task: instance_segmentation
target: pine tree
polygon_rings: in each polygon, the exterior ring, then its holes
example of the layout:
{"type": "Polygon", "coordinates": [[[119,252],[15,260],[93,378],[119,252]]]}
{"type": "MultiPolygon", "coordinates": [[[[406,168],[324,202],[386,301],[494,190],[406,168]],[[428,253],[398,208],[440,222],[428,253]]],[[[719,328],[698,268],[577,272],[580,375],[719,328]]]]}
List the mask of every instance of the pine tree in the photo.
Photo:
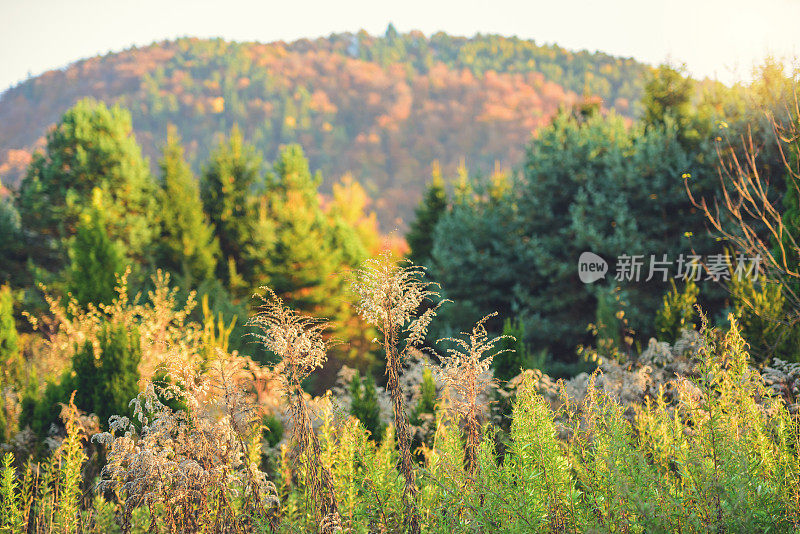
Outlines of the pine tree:
{"type": "Polygon", "coordinates": [[[699,289],[691,277],[686,282],[683,292],[678,291],[674,280],[670,280],[671,287],[669,292],[664,295],[662,308],[657,313],[655,323],[657,336],[659,340],[672,343],[679,338],[681,330],[694,328],[692,321],[695,314],[695,310],[699,289]]]}
{"type": "Polygon", "coordinates": [[[431,368],[425,367],[422,373],[422,379],[420,383],[419,397],[413,413],[412,420],[413,424],[419,424],[421,414],[435,414],[437,396],[436,393],[436,385],[431,368]]]}
{"type": "Polygon", "coordinates": [[[234,127],[228,139],[221,143],[211,157],[210,161],[203,174],[201,185],[201,197],[204,209],[215,230],[222,256],[217,268],[218,276],[228,283],[230,289],[237,293],[248,295],[253,285],[253,265],[249,260],[247,250],[252,247],[252,235],[257,222],[256,217],[255,195],[261,166],[261,158],[252,146],[244,142],[241,132],[238,127],[234,127]]]}
{"type": "MultiPolygon", "coordinates": [[[[29,284],[25,263],[30,247],[24,241],[24,233],[22,229],[19,214],[10,197],[5,197],[0,193],[0,236],[4,236],[0,241],[0,283],[9,283],[17,287],[29,284]]],[[[2,184],[0,184],[0,191],[2,190],[2,184]]]]}
{"type": "Polygon", "coordinates": [[[201,282],[213,278],[216,269],[219,246],[214,234],[214,229],[208,222],[204,213],[198,185],[184,157],[184,150],[174,128],[170,128],[160,164],[162,181],[159,196],[161,231],[157,259],[159,265],[184,277],[186,285],[192,287],[201,282]]]}
{"type": "Polygon", "coordinates": [[[696,147],[700,139],[700,134],[697,130],[693,120],[694,110],[692,106],[692,97],[694,89],[694,82],[684,74],[685,67],[677,68],[664,64],[654,70],[651,77],[646,84],[642,104],[645,110],[644,121],[645,125],[660,127],[671,125],[677,126],[681,143],[688,147],[696,147]]]}
{"type": "Polygon", "coordinates": [[[312,175],[302,149],[292,144],[281,152],[273,167],[259,215],[259,231],[255,233],[256,245],[250,251],[251,262],[256,265],[258,285],[267,285],[292,308],[336,322],[346,308],[343,293],[345,286],[340,272],[344,265],[365,252],[352,253],[353,248],[361,246],[357,236],[348,225],[331,225],[320,207],[317,190],[321,181],[320,175],[312,175]]]}
{"type": "Polygon", "coordinates": [[[521,371],[529,367],[531,362],[531,356],[526,341],[525,328],[525,324],[518,320],[505,319],[502,334],[504,336],[500,341],[498,347],[498,354],[492,359],[492,366],[494,370],[494,377],[498,380],[503,381],[507,381],[520,374],[521,371]]]}
{"type": "MultiPolygon", "coordinates": [[[[47,135],[47,144],[43,154],[36,154],[20,187],[18,206],[23,228],[37,235],[36,241],[52,241],[50,254],[33,260],[53,271],[60,270],[66,259],[66,240],[76,233],[82,212],[93,202],[94,191],[99,189],[106,212],[109,236],[123,245],[125,254],[136,260],[141,260],[149,254],[148,247],[154,236],[152,221],[154,214],[155,190],[147,161],[143,157],[132,131],[130,113],[117,106],[110,109],[103,103],[86,98],[66,112],[54,129],[47,135]]],[[[40,251],[46,252],[47,248],[41,246],[40,251]]]]}
{"type": "Polygon", "coordinates": [[[406,236],[406,240],[410,249],[408,258],[416,265],[429,265],[433,246],[433,236],[436,225],[447,209],[448,199],[438,162],[433,165],[432,182],[428,187],[419,206],[415,209],[415,217],[406,236]]]}
{"type": "Polygon", "coordinates": [[[116,296],[117,277],[123,273],[125,266],[123,255],[118,244],[109,237],[107,229],[106,215],[100,200],[101,193],[98,188],[95,192],[96,204],[88,208],[79,221],[76,234],[70,241],[68,253],[70,262],[66,275],[68,290],[81,306],[86,307],[89,303],[98,304],[110,304],[116,296]]]}
{"type": "Polygon", "coordinates": [[[19,338],[13,313],[14,296],[9,285],[0,286],[0,365],[2,369],[0,376],[0,387],[11,386],[20,391],[27,375],[20,347],[19,338]]]}
{"type": "Polygon", "coordinates": [[[350,414],[360,420],[364,427],[370,432],[372,439],[377,441],[381,439],[385,427],[380,418],[380,407],[378,402],[374,379],[369,374],[362,379],[360,373],[356,371],[350,384],[351,403],[350,414]]]}
{"type": "Polygon", "coordinates": [[[80,409],[96,414],[99,418],[101,425],[106,426],[110,415],[130,413],[129,403],[138,393],[138,385],[139,375],[138,368],[142,355],[140,346],[139,331],[135,328],[131,329],[125,325],[106,323],[101,330],[99,338],[99,357],[95,357],[95,349],[88,341],[81,350],[77,351],[73,358],[73,367],[74,377],[72,385],[76,390],[75,403],[80,409]]]}

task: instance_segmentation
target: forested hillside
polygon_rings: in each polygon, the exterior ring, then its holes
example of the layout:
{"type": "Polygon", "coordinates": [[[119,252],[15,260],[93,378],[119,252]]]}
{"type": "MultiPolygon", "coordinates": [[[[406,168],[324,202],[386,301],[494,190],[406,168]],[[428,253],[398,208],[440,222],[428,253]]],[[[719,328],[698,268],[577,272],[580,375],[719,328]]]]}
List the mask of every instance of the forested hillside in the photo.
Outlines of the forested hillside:
{"type": "Polygon", "coordinates": [[[602,99],[603,106],[632,119],[640,114],[642,88],[649,66],[599,53],[571,52],[556,46],[497,36],[455,37],[442,33],[428,37],[418,32],[399,34],[390,26],[383,37],[373,37],[363,32],[288,43],[243,43],[187,38],[87,59],[23,82],[0,96],[0,183],[13,187],[19,183],[35,149],[43,147],[46,130],[80,99],[89,96],[130,109],[136,136],[153,169],[166,139],[168,126],[173,123],[183,138],[189,161],[197,172],[221,134],[237,123],[246,139],[272,161],[282,146],[298,142],[305,150],[312,168],[320,169],[324,177],[322,192],[330,192],[333,181],[349,172],[367,188],[385,231],[406,224],[436,161],[440,162],[444,173],[453,173],[463,161],[473,172],[487,173],[520,164],[530,134],[546,125],[560,106],[570,106],[587,95],[602,99]]]}
{"type": "Polygon", "coordinates": [[[512,38],[399,35],[390,27],[381,39],[363,34],[269,44],[183,39],[86,60],[22,83],[0,99],[0,331],[0,533],[281,533],[800,532],[800,102],[800,74],[768,60],[748,85],[692,80],[680,66],[650,67],[600,54],[575,53],[512,38]]]}

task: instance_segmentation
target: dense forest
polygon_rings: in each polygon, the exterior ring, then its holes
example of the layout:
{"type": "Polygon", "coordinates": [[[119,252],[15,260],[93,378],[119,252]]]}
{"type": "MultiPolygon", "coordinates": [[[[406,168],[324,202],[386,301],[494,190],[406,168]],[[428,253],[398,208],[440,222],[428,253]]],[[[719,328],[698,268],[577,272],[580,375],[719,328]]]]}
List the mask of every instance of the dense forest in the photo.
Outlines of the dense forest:
{"type": "MultiPolygon", "coordinates": [[[[462,163],[488,174],[497,167],[508,168],[521,162],[523,145],[534,131],[545,125],[561,105],[570,105],[583,95],[596,95],[604,106],[630,118],[639,116],[643,78],[649,67],[629,59],[566,50],[498,36],[478,36],[468,39],[445,35],[399,34],[390,27],[383,38],[363,33],[334,35],[323,39],[271,44],[225,42],[221,40],[181,39],[80,61],[67,67],[32,78],[5,92],[0,102],[0,182],[17,185],[34,149],[42,146],[47,128],[78,100],[87,96],[130,109],[137,139],[154,167],[170,123],[177,127],[183,137],[189,162],[197,172],[220,134],[237,124],[247,139],[271,161],[285,144],[300,143],[313,166],[330,181],[350,172],[375,200],[379,220],[386,230],[406,226],[435,160],[448,172],[454,172],[462,163]]],[[[331,181],[324,183],[324,192],[330,193],[331,181]]]]}
{"type": "Polygon", "coordinates": [[[730,86],[690,78],[678,65],[655,66],[496,36],[399,35],[390,27],[382,38],[363,33],[269,45],[183,39],[80,62],[22,83],[0,98],[0,145],[5,149],[0,207],[0,532],[237,532],[797,532],[800,527],[800,117],[797,75],[767,60],[750,83],[730,86]],[[585,252],[607,267],[589,280],[581,267],[585,252]]]}

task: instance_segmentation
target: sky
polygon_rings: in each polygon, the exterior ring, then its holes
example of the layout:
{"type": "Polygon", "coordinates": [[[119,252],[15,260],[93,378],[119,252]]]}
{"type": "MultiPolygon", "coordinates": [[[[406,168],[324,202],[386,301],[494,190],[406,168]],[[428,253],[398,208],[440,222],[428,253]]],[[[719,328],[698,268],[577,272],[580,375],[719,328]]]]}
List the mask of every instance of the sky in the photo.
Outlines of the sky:
{"type": "Polygon", "coordinates": [[[217,37],[233,40],[274,41],[323,36],[336,32],[366,30],[372,34],[383,34],[390,21],[400,31],[421,30],[427,35],[440,31],[465,37],[484,32],[533,39],[538,43],[555,43],[570,49],[597,50],[650,63],[685,63],[692,76],[713,78],[729,83],[750,78],[753,67],[770,54],[794,66],[794,57],[800,55],[800,34],[796,25],[800,18],[800,0],[488,0],[406,0],[400,3],[377,0],[280,0],[210,2],[205,0],[0,0],[0,92],[29,77],[87,57],[182,36],[217,37]]]}

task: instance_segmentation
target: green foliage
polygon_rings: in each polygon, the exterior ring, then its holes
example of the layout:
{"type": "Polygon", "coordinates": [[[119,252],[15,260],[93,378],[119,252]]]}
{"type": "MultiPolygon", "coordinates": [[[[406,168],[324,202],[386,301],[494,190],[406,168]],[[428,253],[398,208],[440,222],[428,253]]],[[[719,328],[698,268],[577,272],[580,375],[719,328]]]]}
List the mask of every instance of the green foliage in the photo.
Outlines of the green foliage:
{"type": "Polygon", "coordinates": [[[112,240],[121,242],[128,257],[142,261],[148,254],[147,248],[153,239],[154,187],[147,164],[133,134],[130,113],[117,105],[110,109],[102,103],[88,99],[80,101],[65,113],[54,129],[49,132],[44,153],[36,154],[20,187],[18,206],[23,228],[34,233],[37,239],[50,243],[55,254],[34,260],[56,271],[63,261],[63,251],[67,239],[75,234],[83,213],[95,202],[95,189],[105,210],[109,234],[112,240]]]}
{"type": "Polygon", "coordinates": [[[692,101],[693,83],[685,74],[685,69],[680,70],[665,64],[654,70],[645,87],[642,102],[644,109],[644,122],[649,125],[658,126],[665,126],[669,121],[673,121],[684,127],[688,125],[689,116],[692,112],[692,101]]]}
{"type": "Polygon", "coordinates": [[[0,365],[2,369],[0,373],[0,418],[0,441],[5,442],[10,441],[14,428],[14,422],[13,411],[8,403],[8,394],[12,391],[20,392],[31,379],[21,349],[13,311],[14,296],[9,286],[0,286],[0,365]]]}
{"type": "MultiPolygon", "coordinates": [[[[90,303],[98,304],[110,304],[117,295],[118,277],[122,275],[125,269],[124,259],[120,246],[109,237],[106,215],[102,205],[89,207],[79,220],[75,236],[70,239],[68,253],[70,261],[66,275],[68,291],[83,308],[90,303]]],[[[95,189],[97,199],[99,203],[99,189],[95,189]]]]}
{"type": "Polygon", "coordinates": [[[0,284],[12,284],[19,288],[25,283],[29,283],[25,263],[28,253],[25,247],[31,247],[33,243],[27,243],[18,212],[10,196],[4,196],[0,195],[0,236],[5,236],[0,242],[0,284]]]}
{"type": "MultiPolygon", "coordinates": [[[[442,285],[444,297],[457,302],[459,306],[447,306],[442,309],[441,316],[444,324],[434,326],[436,337],[448,337],[455,333],[468,330],[480,318],[495,311],[504,316],[515,315],[527,322],[531,315],[516,313],[517,297],[528,288],[533,281],[520,279],[519,272],[529,273],[535,261],[536,249],[532,248],[520,222],[520,216],[514,191],[516,186],[498,198],[487,193],[491,183],[476,180],[474,184],[466,181],[462,193],[455,195],[452,209],[442,216],[434,231],[431,271],[431,277],[442,285]]],[[[488,326],[496,332],[502,325],[493,320],[488,326]]]]}
{"type": "Polygon", "coordinates": [[[429,265],[433,246],[433,236],[436,225],[447,209],[448,203],[447,195],[439,166],[435,164],[432,181],[428,186],[420,203],[416,209],[414,219],[411,223],[406,238],[410,250],[408,256],[412,263],[419,265],[429,265]]]}
{"type": "MultiPolygon", "coordinates": [[[[253,235],[253,245],[249,252],[255,266],[256,286],[270,286],[289,306],[305,313],[330,320],[339,334],[353,314],[346,302],[347,280],[344,273],[367,257],[367,253],[355,228],[342,219],[327,217],[320,206],[318,188],[321,181],[319,174],[312,175],[307,161],[300,146],[292,145],[282,151],[273,165],[259,211],[258,223],[253,235]]],[[[355,336],[352,329],[347,337],[353,340],[355,336]]]]}
{"type": "Polygon", "coordinates": [[[73,402],[74,392],[68,405],[63,406],[62,415],[66,430],[66,434],[58,449],[50,461],[56,463],[57,474],[55,478],[57,501],[54,507],[54,523],[58,532],[76,532],[81,525],[81,511],[80,507],[82,498],[81,484],[82,478],[82,465],[87,460],[83,447],[82,429],[77,408],[73,402]]]}
{"type": "Polygon", "coordinates": [[[380,411],[374,379],[368,373],[363,379],[357,370],[352,379],[350,386],[350,393],[351,399],[350,414],[361,422],[364,427],[370,434],[371,440],[380,441],[386,426],[381,420],[380,411]]]}
{"type": "Polygon", "coordinates": [[[259,217],[259,226],[254,238],[256,242],[251,255],[258,257],[258,285],[268,285],[293,308],[322,317],[331,317],[326,296],[332,293],[337,280],[334,274],[340,265],[337,261],[337,253],[332,247],[331,230],[318,202],[317,192],[321,179],[320,175],[312,175],[302,149],[295,144],[283,150],[273,165],[273,172],[268,180],[267,190],[259,217]]]}
{"type": "Polygon", "coordinates": [[[64,373],[59,380],[46,380],[40,392],[34,383],[29,383],[22,396],[20,420],[20,428],[30,427],[31,431],[40,439],[45,439],[53,425],[58,424],[60,411],[59,405],[69,398],[71,391],[71,378],[68,373],[64,373]]]}
{"type": "Polygon", "coordinates": [[[756,282],[748,277],[732,277],[729,285],[733,298],[734,313],[740,326],[743,336],[749,344],[752,354],[760,360],[766,361],[774,357],[793,362],[800,362],[800,326],[797,322],[796,315],[787,304],[783,286],[762,276],[756,282]]]}
{"type": "Polygon", "coordinates": [[[657,338],[662,341],[672,343],[679,338],[681,330],[694,327],[692,322],[696,312],[695,307],[700,289],[691,277],[686,280],[682,293],[678,290],[674,280],[670,280],[671,288],[669,292],[663,296],[663,304],[656,314],[655,323],[657,338]]]}
{"type": "Polygon", "coordinates": [[[16,327],[13,308],[14,302],[14,297],[10,287],[6,285],[0,286],[0,360],[6,373],[12,368],[12,363],[20,354],[19,336],[16,327]]]}
{"type": "Polygon", "coordinates": [[[80,409],[97,415],[102,425],[106,425],[110,416],[116,414],[127,414],[131,411],[128,406],[130,400],[137,395],[139,375],[138,366],[141,360],[141,352],[138,328],[127,325],[106,323],[98,336],[98,349],[88,342],[74,354],[72,366],[74,374],[73,385],[76,390],[75,403],[80,409]]]}
{"type": "Polygon", "coordinates": [[[436,383],[433,376],[433,373],[429,367],[424,367],[422,374],[422,379],[419,386],[420,387],[418,401],[412,417],[412,423],[417,424],[421,414],[435,414],[436,408],[437,396],[436,383]]]}
{"type": "Polygon", "coordinates": [[[204,170],[201,183],[201,196],[204,210],[215,229],[223,260],[218,264],[217,273],[238,296],[249,294],[252,288],[253,268],[248,251],[252,244],[252,236],[256,223],[256,210],[254,194],[259,184],[261,163],[261,157],[252,146],[246,143],[238,127],[234,127],[226,141],[221,142],[211,156],[210,162],[204,170]]]}
{"type": "Polygon", "coordinates": [[[598,344],[601,342],[610,347],[616,347],[618,348],[622,346],[624,330],[623,327],[624,313],[623,309],[624,305],[617,287],[610,292],[602,288],[598,291],[595,324],[597,330],[596,337],[598,344]]]}
{"type": "Polygon", "coordinates": [[[13,464],[14,455],[9,452],[3,455],[2,472],[0,475],[0,528],[5,532],[17,532],[22,531],[24,527],[23,509],[15,468],[13,464]]]}
{"type": "MultiPolygon", "coordinates": [[[[478,183],[441,218],[434,234],[432,273],[459,307],[442,313],[451,331],[463,330],[469,322],[495,310],[526,323],[530,344],[551,354],[556,362],[575,362],[575,346],[591,342],[585,326],[596,320],[597,298],[593,286],[582,283],[576,275],[575,263],[582,252],[591,251],[611,262],[610,278],[615,276],[613,260],[624,255],[643,257],[640,280],[647,280],[650,254],[660,261],[664,255],[673,261],[692,249],[701,255],[719,253],[718,244],[706,234],[704,215],[692,207],[681,176],[691,175],[690,188],[699,197],[713,189],[716,178],[714,146],[707,140],[690,150],[680,142],[681,131],[673,122],[662,126],[628,125],[614,113],[579,116],[564,109],[529,145],[522,176],[506,194],[491,195],[489,185],[478,183]]],[[[620,290],[626,294],[628,328],[645,337],[653,334],[652,318],[661,304],[666,283],[657,272],[648,284],[619,280],[620,290]]],[[[712,307],[723,302],[722,292],[708,284],[706,302],[712,307]]],[[[490,325],[497,333],[501,325],[490,325]]]]}
{"type": "Polygon", "coordinates": [[[271,414],[264,418],[263,429],[263,435],[270,447],[275,447],[279,444],[283,437],[284,431],[284,427],[282,421],[276,415],[271,414]]]}
{"type": "Polygon", "coordinates": [[[520,374],[521,371],[530,367],[534,359],[526,342],[525,324],[517,319],[506,319],[503,324],[502,336],[506,336],[501,339],[498,346],[499,352],[493,359],[494,377],[501,381],[507,381],[520,374]]]}
{"type": "Polygon", "coordinates": [[[158,195],[161,233],[158,243],[157,264],[184,277],[186,285],[193,287],[205,280],[211,279],[215,274],[219,253],[219,246],[214,235],[214,228],[210,226],[204,213],[197,182],[184,158],[184,150],[174,129],[170,130],[160,163],[161,175],[161,188],[158,195]]]}

